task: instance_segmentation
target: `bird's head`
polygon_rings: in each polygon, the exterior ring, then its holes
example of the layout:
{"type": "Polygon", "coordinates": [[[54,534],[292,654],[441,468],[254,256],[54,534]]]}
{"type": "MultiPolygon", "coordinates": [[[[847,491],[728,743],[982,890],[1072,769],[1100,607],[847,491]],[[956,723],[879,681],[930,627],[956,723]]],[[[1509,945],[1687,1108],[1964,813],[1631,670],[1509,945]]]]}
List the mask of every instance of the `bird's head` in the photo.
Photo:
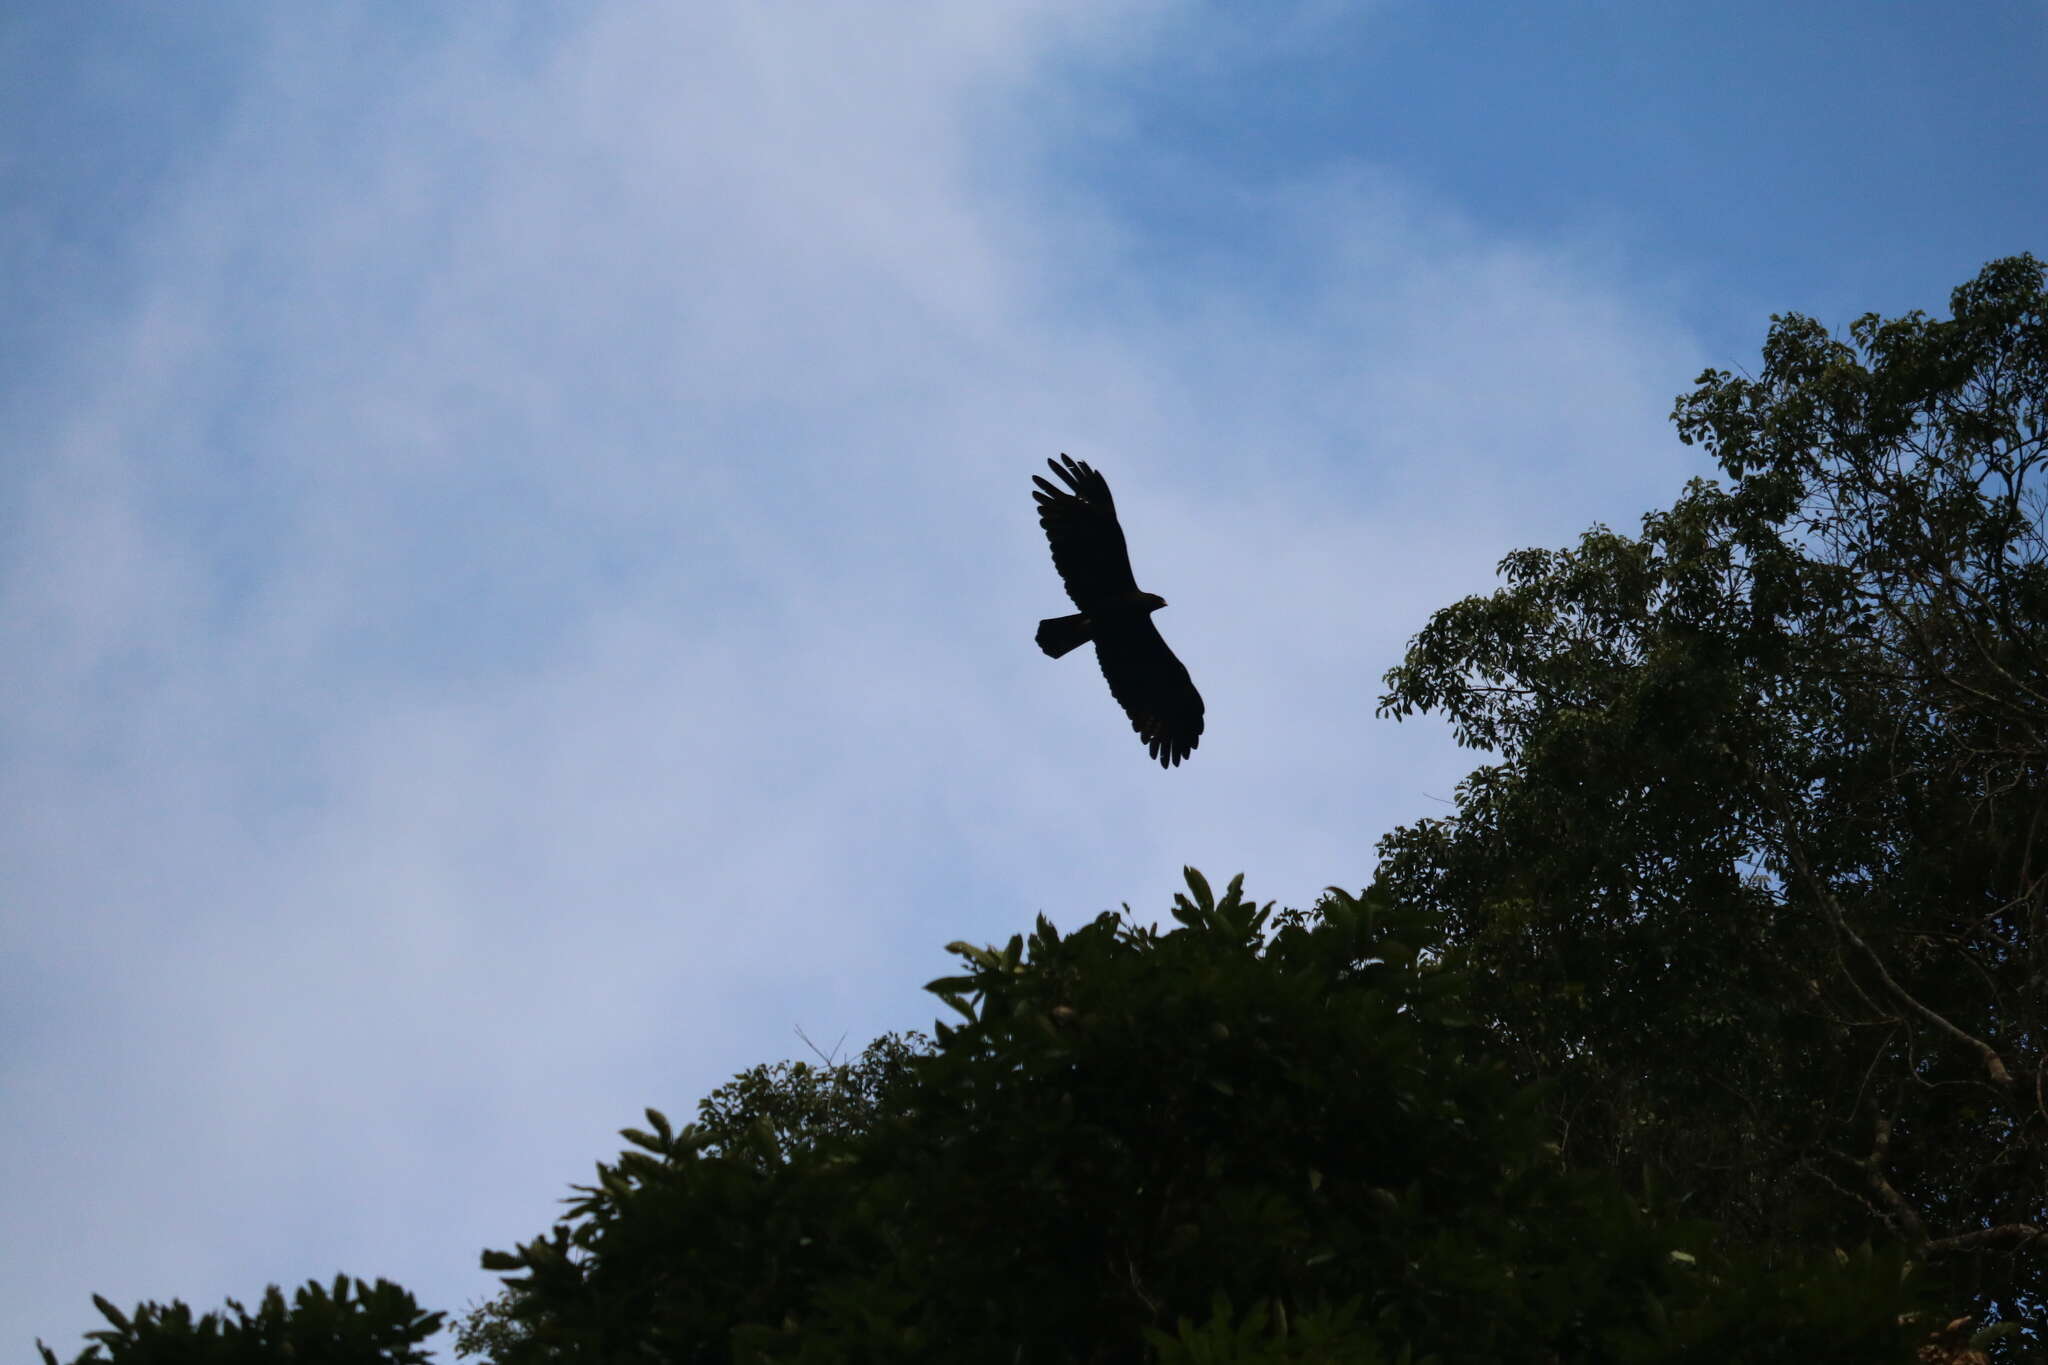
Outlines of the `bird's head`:
{"type": "Polygon", "coordinates": [[[1140,602],[1148,613],[1156,611],[1169,605],[1164,598],[1152,593],[1141,593],[1139,598],[1140,602]]]}

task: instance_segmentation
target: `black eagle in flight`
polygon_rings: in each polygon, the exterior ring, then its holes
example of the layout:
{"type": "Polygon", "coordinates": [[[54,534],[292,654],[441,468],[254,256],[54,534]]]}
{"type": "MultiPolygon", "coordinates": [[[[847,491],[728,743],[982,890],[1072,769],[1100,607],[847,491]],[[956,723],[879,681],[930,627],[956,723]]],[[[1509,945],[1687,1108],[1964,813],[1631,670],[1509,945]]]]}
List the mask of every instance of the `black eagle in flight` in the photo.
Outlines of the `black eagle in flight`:
{"type": "Polygon", "coordinates": [[[1204,704],[1188,673],[1152,624],[1151,613],[1167,605],[1163,598],[1138,589],[1108,484],[1096,470],[1063,454],[1048,465],[1066,486],[1065,490],[1036,475],[1034,496],[1057,570],[1079,613],[1040,621],[1035,639],[1044,653],[1056,659],[1092,639],[1104,678],[1151,755],[1165,768],[1179,764],[1195,750],[1204,726],[1204,704]]]}

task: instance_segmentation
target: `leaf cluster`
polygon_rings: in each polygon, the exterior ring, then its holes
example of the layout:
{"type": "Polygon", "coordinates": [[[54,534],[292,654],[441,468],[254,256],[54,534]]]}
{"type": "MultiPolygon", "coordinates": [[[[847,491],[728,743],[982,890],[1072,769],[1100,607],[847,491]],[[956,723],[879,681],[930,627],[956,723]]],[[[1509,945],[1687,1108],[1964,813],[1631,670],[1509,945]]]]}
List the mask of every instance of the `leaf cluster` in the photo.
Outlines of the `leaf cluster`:
{"type": "MultiPolygon", "coordinates": [[[[303,1365],[422,1365],[431,1358],[422,1344],[440,1329],[445,1313],[422,1311],[410,1293],[382,1278],[371,1284],[339,1274],[330,1288],[311,1280],[287,1301],[278,1286],[269,1287],[253,1313],[231,1298],[222,1311],[195,1316],[184,1303],[144,1303],[128,1314],[96,1294],[93,1302],[111,1326],[85,1334],[93,1344],[74,1357],[70,1365],[267,1365],[286,1360],[303,1365]]],[[[38,1342],[44,1365],[58,1365],[54,1352],[38,1342]]]]}

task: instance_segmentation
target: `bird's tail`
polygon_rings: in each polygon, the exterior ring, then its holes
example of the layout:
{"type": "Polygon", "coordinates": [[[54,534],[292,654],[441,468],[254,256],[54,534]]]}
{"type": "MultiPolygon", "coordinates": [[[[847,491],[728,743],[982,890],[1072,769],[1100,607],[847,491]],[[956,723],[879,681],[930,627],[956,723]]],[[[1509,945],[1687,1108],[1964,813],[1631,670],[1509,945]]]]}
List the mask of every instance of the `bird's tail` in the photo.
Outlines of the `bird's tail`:
{"type": "Polygon", "coordinates": [[[1038,645],[1049,657],[1058,658],[1092,639],[1092,623],[1085,613],[1041,620],[1035,637],[1038,645]]]}

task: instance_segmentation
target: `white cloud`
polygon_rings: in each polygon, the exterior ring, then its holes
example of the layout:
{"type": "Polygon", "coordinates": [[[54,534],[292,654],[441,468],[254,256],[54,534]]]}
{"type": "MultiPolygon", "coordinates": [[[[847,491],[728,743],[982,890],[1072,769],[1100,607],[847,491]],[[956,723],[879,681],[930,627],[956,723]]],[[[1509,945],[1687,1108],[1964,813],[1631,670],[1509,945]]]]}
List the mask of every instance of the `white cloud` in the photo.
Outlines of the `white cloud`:
{"type": "Polygon", "coordinates": [[[7,1170],[0,1326],[59,1342],[90,1325],[87,1294],[217,1301],[341,1268],[396,1277],[442,1308],[489,1289],[474,1252],[532,1234],[643,1103],[680,1110],[733,1069],[833,1038],[925,1023],[946,939],[1007,936],[1041,908],[1066,926],[1122,899],[1159,914],[1185,860],[1295,903],[1370,874],[1370,842],[1469,766],[1431,727],[1372,721],[1380,674],[1430,609],[1485,584],[1501,552],[1651,506],[1676,480],[1663,408],[1697,363],[1669,325],[1630,306],[1621,272],[1565,243],[1495,242],[1365,170],[1308,175],[1265,207],[1265,236],[1172,279],[1144,269],[1145,239],[1061,176],[1058,136],[1088,122],[1059,75],[1078,56],[1104,67],[1167,21],[1155,5],[911,6],[789,25],[748,6],[610,7],[554,35],[465,32],[415,50],[376,30],[283,31],[232,129],[139,236],[148,286],[93,383],[39,401],[27,518],[4,584],[8,690],[0,847],[12,893],[9,1040],[7,1170]],[[1150,768],[1085,655],[1052,664],[1029,645],[1034,619],[1062,608],[1026,496],[1037,463],[1062,448],[1101,464],[1117,486],[1142,579],[1175,602],[1160,621],[1209,697],[1211,733],[1185,769],[1150,768]]]}

